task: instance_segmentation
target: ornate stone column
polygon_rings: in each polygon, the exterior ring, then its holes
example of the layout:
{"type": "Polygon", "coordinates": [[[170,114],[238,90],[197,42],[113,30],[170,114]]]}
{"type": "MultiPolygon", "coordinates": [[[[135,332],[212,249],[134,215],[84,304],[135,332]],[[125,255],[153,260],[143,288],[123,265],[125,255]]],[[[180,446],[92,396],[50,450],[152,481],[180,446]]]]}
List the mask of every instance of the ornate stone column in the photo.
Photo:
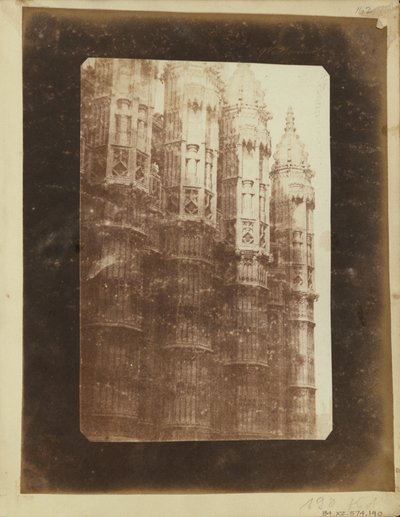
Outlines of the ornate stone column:
{"type": "Polygon", "coordinates": [[[228,263],[224,280],[225,301],[224,306],[224,336],[221,343],[222,369],[221,382],[223,426],[223,436],[228,439],[241,438],[266,438],[272,436],[274,427],[271,419],[273,402],[271,395],[273,360],[268,325],[268,285],[267,281],[269,256],[269,198],[268,161],[270,154],[270,139],[266,124],[271,116],[266,110],[263,100],[264,94],[249,65],[238,64],[234,73],[228,82],[221,122],[222,136],[223,165],[220,186],[221,206],[228,263]]]}
{"type": "Polygon", "coordinates": [[[214,70],[205,63],[197,62],[173,62],[168,65],[164,73],[165,91],[165,188],[166,194],[165,207],[167,214],[163,227],[165,263],[164,314],[165,319],[164,338],[160,351],[163,370],[162,418],[160,433],[160,439],[203,439],[211,437],[213,430],[212,401],[215,383],[214,316],[214,254],[216,231],[216,207],[217,163],[219,148],[218,125],[219,108],[218,77],[214,70]]]}
{"type": "Polygon", "coordinates": [[[272,206],[274,263],[272,272],[274,280],[274,296],[271,301],[271,306],[283,309],[289,322],[278,330],[286,336],[286,379],[287,387],[285,395],[286,419],[286,435],[291,438],[300,439],[311,439],[315,437],[315,424],[314,333],[314,302],[317,296],[314,290],[314,266],[313,227],[314,193],[311,181],[314,174],[309,167],[307,154],[296,132],[293,110],[289,108],[286,119],[285,131],[274,156],[275,161],[271,173],[273,202],[272,206]]]}
{"type": "Polygon", "coordinates": [[[149,191],[152,119],[154,97],[155,65],[148,61],[95,59],[94,96],[90,115],[85,132],[88,136],[88,163],[81,185],[81,430],[91,440],[123,440],[138,439],[142,436],[148,439],[152,432],[151,399],[147,394],[152,391],[150,370],[153,342],[148,339],[146,318],[150,308],[144,272],[148,264],[149,250],[154,250],[154,243],[149,231],[151,218],[149,214],[155,198],[149,191]]]}

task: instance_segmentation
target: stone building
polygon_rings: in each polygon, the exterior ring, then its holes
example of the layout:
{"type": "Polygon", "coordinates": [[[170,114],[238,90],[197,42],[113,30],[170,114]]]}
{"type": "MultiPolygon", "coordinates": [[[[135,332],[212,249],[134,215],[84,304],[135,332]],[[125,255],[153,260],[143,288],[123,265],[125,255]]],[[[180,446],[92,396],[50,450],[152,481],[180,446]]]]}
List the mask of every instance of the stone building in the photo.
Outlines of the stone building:
{"type": "Polygon", "coordinates": [[[98,58],[86,74],[82,92],[81,203],[81,431],[92,441],[127,441],[315,438],[314,328],[313,307],[315,301],[313,231],[314,190],[307,155],[295,129],[294,114],[289,107],[284,132],[270,167],[271,145],[268,122],[272,117],[264,101],[264,91],[248,64],[238,64],[231,78],[223,82],[223,64],[196,62],[168,62],[161,70],[155,61],[98,58]],[[161,78],[164,85],[164,113],[154,113],[156,87],[161,78]]]}

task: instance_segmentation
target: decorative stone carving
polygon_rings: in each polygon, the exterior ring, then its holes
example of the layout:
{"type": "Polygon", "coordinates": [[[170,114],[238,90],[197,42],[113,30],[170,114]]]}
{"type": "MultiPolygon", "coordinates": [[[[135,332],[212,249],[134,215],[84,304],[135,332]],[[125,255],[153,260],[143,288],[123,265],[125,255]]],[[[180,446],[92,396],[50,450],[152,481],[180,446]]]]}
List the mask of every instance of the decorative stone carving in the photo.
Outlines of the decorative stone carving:
{"type": "Polygon", "coordinates": [[[198,195],[199,193],[197,189],[190,189],[186,188],[184,194],[184,211],[185,213],[190,215],[194,215],[198,214],[199,207],[198,206],[198,195]]]}
{"type": "Polygon", "coordinates": [[[267,234],[268,226],[265,224],[261,222],[259,227],[260,229],[260,235],[259,240],[260,248],[265,249],[267,248],[267,238],[268,240],[267,234]]]}
{"type": "Polygon", "coordinates": [[[299,286],[301,286],[303,284],[303,280],[301,275],[299,274],[297,274],[294,278],[293,283],[294,281],[294,285],[299,286]]]}
{"type": "Polygon", "coordinates": [[[129,111],[129,108],[130,110],[132,104],[130,100],[126,98],[121,98],[117,100],[117,108],[122,111],[125,112],[129,111]]]}
{"type": "Polygon", "coordinates": [[[249,245],[254,243],[254,232],[253,234],[254,228],[254,222],[250,221],[242,221],[242,243],[249,245]]]}
{"type": "Polygon", "coordinates": [[[293,203],[297,205],[302,203],[304,200],[304,196],[303,194],[300,190],[292,194],[292,198],[291,198],[293,203]]]}
{"type": "Polygon", "coordinates": [[[312,269],[309,268],[308,271],[308,287],[311,289],[313,289],[313,273],[312,269]]]}
{"type": "Polygon", "coordinates": [[[213,188],[213,152],[210,148],[206,150],[205,163],[205,186],[210,190],[214,189],[213,188]]]}
{"type": "Polygon", "coordinates": [[[114,148],[113,153],[113,159],[112,172],[113,176],[119,177],[123,177],[127,176],[128,171],[129,151],[126,149],[114,148]]]}
{"type": "Polygon", "coordinates": [[[255,148],[255,142],[250,139],[246,140],[248,141],[243,140],[242,144],[246,149],[248,153],[251,153],[255,148]]]}
{"type": "Polygon", "coordinates": [[[202,109],[202,102],[200,102],[196,99],[192,100],[189,100],[188,102],[188,106],[196,115],[197,111],[198,111],[202,109]]]}
{"type": "Polygon", "coordinates": [[[136,160],[135,179],[138,182],[143,183],[145,179],[146,170],[147,164],[147,157],[141,153],[137,152],[136,160]]]}
{"type": "Polygon", "coordinates": [[[309,266],[312,266],[313,264],[313,237],[311,234],[307,234],[307,262],[309,266]]]}
{"type": "Polygon", "coordinates": [[[205,193],[204,204],[204,214],[206,218],[211,219],[212,217],[212,209],[211,205],[212,199],[212,194],[208,192],[205,193]]]}

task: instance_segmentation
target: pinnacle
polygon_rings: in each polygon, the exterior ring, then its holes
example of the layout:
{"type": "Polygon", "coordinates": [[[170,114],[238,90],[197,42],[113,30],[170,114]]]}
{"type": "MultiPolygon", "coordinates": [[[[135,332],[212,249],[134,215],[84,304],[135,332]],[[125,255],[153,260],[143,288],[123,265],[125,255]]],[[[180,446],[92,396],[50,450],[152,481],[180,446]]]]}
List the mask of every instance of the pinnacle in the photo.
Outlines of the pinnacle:
{"type": "Polygon", "coordinates": [[[263,102],[264,95],[260,83],[256,79],[254,72],[249,63],[238,62],[240,63],[236,63],[236,67],[228,82],[228,93],[227,98],[230,103],[235,104],[239,101],[249,105],[254,105],[263,102]]]}
{"type": "Polygon", "coordinates": [[[276,152],[274,156],[276,166],[284,167],[288,164],[292,166],[300,166],[304,168],[308,167],[308,155],[304,148],[304,144],[300,139],[296,131],[294,114],[292,106],[289,106],[287,112],[285,122],[285,129],[282,137],[280,141],[277,145],[276,152]]]}
{"type": "Polygon", "coordinates": [[[295,124],[294,125],[295,119],[294,114],[292,106],[289,106],[288,109],[287,113],[286,118],[285,132],[294,132],[296,131],[295,124]]]}

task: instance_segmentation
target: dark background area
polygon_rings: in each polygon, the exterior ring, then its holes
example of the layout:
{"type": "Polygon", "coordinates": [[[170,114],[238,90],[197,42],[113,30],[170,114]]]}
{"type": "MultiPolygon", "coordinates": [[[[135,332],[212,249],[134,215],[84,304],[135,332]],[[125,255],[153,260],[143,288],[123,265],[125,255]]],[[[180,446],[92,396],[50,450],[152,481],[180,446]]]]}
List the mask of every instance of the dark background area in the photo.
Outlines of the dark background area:
{"type": "Polygon", "coordinates": [[[330,490],[393,490],[393,448],[387,247],[386,84],[386,30],[375,29],[375,20],[280,16],[169,14],[24,8],[23,60],[24,110],[24,389],[21,491],[28,493],[167,492],[301,491],[330,490]],[[332,242],[332,339],[334,430],[326,441],[183,442],[179,443],[90,443],[79,431],[79,159],[80,65],[90,56],[105,57],[196,60],[313,65],[323,65],[331,79],[332,242]]]}

